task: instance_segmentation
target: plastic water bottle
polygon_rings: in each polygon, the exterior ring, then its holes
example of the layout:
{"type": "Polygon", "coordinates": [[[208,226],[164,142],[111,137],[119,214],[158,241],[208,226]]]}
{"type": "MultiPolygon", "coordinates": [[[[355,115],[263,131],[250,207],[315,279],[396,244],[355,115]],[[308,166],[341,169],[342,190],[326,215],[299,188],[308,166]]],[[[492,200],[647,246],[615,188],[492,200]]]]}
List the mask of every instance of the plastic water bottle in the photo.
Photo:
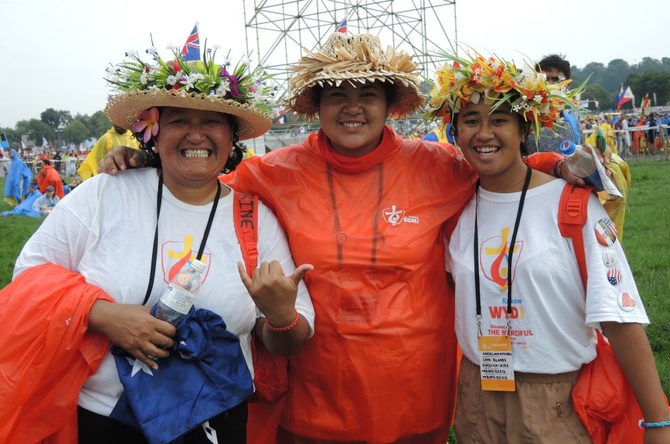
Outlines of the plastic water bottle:
{"type": "Polygon", "coordinates": [[[201,285],[202,274],[206,268],[206,264],[196,259],[185,265],[179,273],[173,277],[164,293],[156,304],[154,316],[162,320],[169,322],[176,327],[189,312],[195,301],[197,292],[201,285]]]}
{"type": "Polygon", "coordinates": [[[573,174],[583,179],[585,183],[594,187],[601,192],[604,188],[596,162],[599,162],[595,155],[589,151],[585,149],[580,145],[576,145],[570,140],[564,140],[560,146],[560,151],[565,157],[564,162],[564,166],[568,168],[573,174]]]}

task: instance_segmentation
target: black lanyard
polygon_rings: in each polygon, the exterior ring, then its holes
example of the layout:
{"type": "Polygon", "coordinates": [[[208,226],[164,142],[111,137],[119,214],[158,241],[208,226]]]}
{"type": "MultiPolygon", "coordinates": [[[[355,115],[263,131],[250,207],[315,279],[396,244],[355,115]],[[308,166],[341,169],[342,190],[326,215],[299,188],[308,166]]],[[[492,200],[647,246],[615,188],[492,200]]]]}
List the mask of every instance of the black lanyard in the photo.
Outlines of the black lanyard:
{"type": "MultiPolygon", "coordinates": [[[[158,236],[158,222],[161,208],[163,187],[163,177],[162,172],[159,176],[157,195],[157,213],[156,226],[153,244],[152,258],[150,272],[150,277],[143,305],[147,303],[151,293],[155,276],[155,270],[157,258],[158,236]]],[[[217,178],[217,188],[208,220],[196,258],[199,261],[202,257],[206,243],[216,211],[220,197],[221,191],[221,185],[217,178]]]]}
{"type": "MultiPolygon", "coordinates": [[[[377,257],[378,243],[380,242],[381,236],[379,229],[379,219],[380,209],[384,188],[384,173],[383,164],[381,163],[375,166],[378,174],[377,179],[377,205],[378,211],[376,211],[373,221],[373,231],[371,251],[371,264],[374,265],[377,263],[377,257]]],[[[340,222],[338,204],[335,193],[334,176],[333,178],[332,167],[330,164],[326,164],[330,198],[333,213],[335,233],[337,234],[336,239],[340,235],[342,227],[340,222]]],[[[338,263],[343,263],[343,247],[341,242],[336,242],[337,246],[337,255],[338,263]]]]}
{"type": "MultiPolygon", "coordinates": [[[[528,189],[532,172],[531,168],[527,166],[527,170],[523,187],[521,194],[509,250],[508,254],[507,281],[508,288],[507,295],[507,334],[509,331],[509,323],[511,318],[512,306],[512,277],[513,253],[525,199],[526,193],[528,189]]],[[[476,300],[476,314],[479,334],[481,337],[481,299],[479,269],[479,261],[478,212],[479,190],[480,183],[478,179],[476,186],[476,202],[474,240],[474,269],[476,300]]]]}

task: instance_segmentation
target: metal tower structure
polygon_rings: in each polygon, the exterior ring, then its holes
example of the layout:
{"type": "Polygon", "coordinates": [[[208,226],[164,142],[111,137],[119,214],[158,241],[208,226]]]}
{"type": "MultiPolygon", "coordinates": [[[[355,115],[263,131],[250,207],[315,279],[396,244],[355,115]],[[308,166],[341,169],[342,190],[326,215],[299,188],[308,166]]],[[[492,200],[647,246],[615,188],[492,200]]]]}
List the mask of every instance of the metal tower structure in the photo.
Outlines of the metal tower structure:
{"type": "Polygon", "coordinates": [[[278,87],[278,99],[282,99],[288,89],[289,65],[297,61],[305,48],[311,50],[324,43],[330,34],[337,31],[338,25],[346,18],[348,31],[352,33],[370,33],[379,36],[383,45],[391,45],[413,54],[424,77],[432,78],[440,61],[437,52],[442,49],[456,50],[457,44],[455,0],[243,0],[246,44],[247,50],[268,72],[275,74],[278,87]]]}

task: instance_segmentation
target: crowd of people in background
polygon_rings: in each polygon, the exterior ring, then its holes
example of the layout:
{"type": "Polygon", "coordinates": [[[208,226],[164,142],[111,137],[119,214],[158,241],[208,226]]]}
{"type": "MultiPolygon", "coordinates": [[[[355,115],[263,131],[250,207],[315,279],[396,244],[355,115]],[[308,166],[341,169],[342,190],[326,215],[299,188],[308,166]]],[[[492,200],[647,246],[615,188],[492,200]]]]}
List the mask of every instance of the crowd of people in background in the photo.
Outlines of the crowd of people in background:
{"type": "MultiPolygon", "coordinates": [[[[57,147],[53,148],[46,148],[24,149],[18,148],[14,150],[18,153],[20,159],[24,162],[34,176],[41,170],[45,159],[48,159],[61,176],[66,177],[73,177],[77,175],[77,170],[82,164],[89,151],[74,151],[70,150],[66,151],[61,150],[57,147]]],[[[11,161],[7,155],[4,154],[0,156],[0,177],[5,177],[11,161]]]]}
{"type": "MultiPolygon", "coordinates": [[[[607,144],[612,144],[616,149],[619,157],[626,158],[642,155],[650,155],[664,153],[670,146],[670,113],[664,111],[663,113],[637,114],[613,113],[589,114],[579,119],[579,123],[581,139],[585,140],[594,132],[596,127],[600,127],[609,139],[607,144]]],[[[423,139],[444,142],[449,142],[448,135],[443,128],[424,127],[413,131],[398,131],[405,137],[414,140],[419,140],[423,139]]]]}

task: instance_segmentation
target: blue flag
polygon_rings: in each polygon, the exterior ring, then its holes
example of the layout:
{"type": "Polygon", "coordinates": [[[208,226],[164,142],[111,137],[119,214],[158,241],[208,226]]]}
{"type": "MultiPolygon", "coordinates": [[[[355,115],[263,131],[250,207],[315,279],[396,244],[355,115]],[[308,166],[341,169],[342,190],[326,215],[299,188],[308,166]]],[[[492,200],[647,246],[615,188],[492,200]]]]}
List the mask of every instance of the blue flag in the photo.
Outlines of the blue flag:
{"type": "Polygon", "coordinates": [[[191,33],[188,37],[182,49],[181,54],[183,58],[187,61],[195,61],[200,60],[200,51],[199,38],[198,23],[196,23],[191,33]]]}
{"type": "Polygon", "coordinates": [[[110,417],[141,430],[149,443],[154,444],[172,442],[206,421],[244,402],[253,393],[253,383],[237,337],[226,330],[226,326],[220,315],[204,309],[192,310],[177,327],[174,349],[168,358],[158,360],[159,369],[153,370],[121,348],[113,347],[113,352],[118,372],[124,391],[110,417]]]}

